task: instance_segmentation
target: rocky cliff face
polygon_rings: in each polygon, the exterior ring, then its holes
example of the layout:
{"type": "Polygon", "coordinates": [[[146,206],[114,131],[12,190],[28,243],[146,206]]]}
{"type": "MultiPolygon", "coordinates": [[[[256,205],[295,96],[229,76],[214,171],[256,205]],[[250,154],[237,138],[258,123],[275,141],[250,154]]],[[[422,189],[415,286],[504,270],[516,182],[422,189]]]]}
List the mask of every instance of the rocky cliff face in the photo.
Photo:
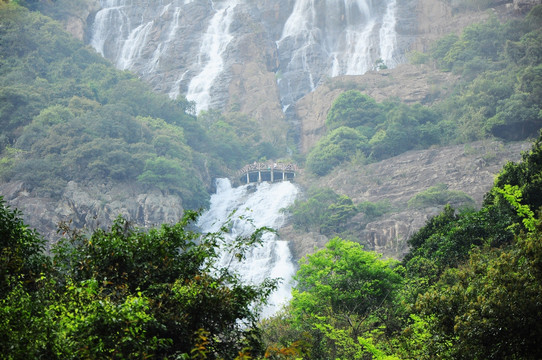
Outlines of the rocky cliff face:
{"type": "MultiPolygon", "coordinates": [[[[169,0],[158,3],[146,0],[99,0],[89,0],[87,9],[98,8],[87,20],[86,40],[119,68],[136,72],[159,92],[167,93],[172,98],[183,95],[197,103],[196,111],[212,108],[249,114],[260,123],[262,139],[269,142],[285,141],[287,120],[301,125],[301,148],[305,152],[318,136],[321,119],[314,119],[313,108],[307,108],[308,103],[316,104],[318,117],[340,91],[321,91],[320,87],[343,81],[361,83],[365,80],[345,80],[343,76],[358,76],[384,66],[391,69],[404,62],[408,51],[429,49],[433,41],[450,32],[458,32],[467,25],[488,18],[493,11],[457,11],[453,1],[433,0],[334,1],[282,0],[222,0],[210,1],[188,0],[169,0]],[[311,132],[314,139],[307,139],[307,131],[311,132]]],[[[399,89],[421,86],[415,75],[402,76],[403,69],[399,72],[381,72],[387,77],[390,91],[393,80],[399,89]]],[[[438,82],[445,75],[435,75],[434,79],[428,78],[426,84],[434,94],[440,86],[438,82]]],[[[504,11],[513,12],[512,1],[495,0],[495,6],[504,11]]],[[[429,100],[414,96],[406,101],[429,100]]],[[[401,97],[400,90],[392,93],[401,97]]]]}
{"type": "MultiPolygon", "coordinates": [[[[219,0],[211,1],[189,0],[170,0],[157,2],[146,0],[85,0],[78,2],[78,9],[65,18],[65,27],[78,38],[83,38],[118,67],[136,72],[158,91],[169,94],[173,98],[182,94],[195,101],[199,111],[211,107],[226,111],[233,110],[247,113],[266,125],[284,122],[283,110],[290,108],[299,99],[334,77],[344,75],[360,75],[384,65],[391,69],[406,60],[405,54],[411,50],[427,50],[433,41],[450,32],[459,32],[464,26],[491,16],[491,11],[455,12],[454,1],[432,0],[333,1],[283,0],[219,0]]],[[[512,12],[531,7],[540,0],[494,0],[495,6],[512,12]]]]}
{"type": "MultiPolygon", "coordinates": [[[[215,108],[249,114],[262,124],[262,138],[275,143],[274,138],[285,139],[286,117],[294,117],[299,127],[300,149],[306,153],[323,134],[325,117],[332,102],[343,91],[356,87],[379,101],[391,96],[410,102],[429,103],[448,91],[447,85],[454,81],[454,75],[440,73],[426,66],[399,65],[409,50],[427,50],[435,39],[492,15],[491,11],[455,13],[452,1],[430,0],[337,1],[273,0],[164,0],[159,2],[147,0],[83,0],[78,10],[64,19],[66,29],[86,41],[120,68],[133,70],[158,90],[174,98],[181,94],[198,103],[198,109],[215,108]],[[375,71],[377,61],[391,69],[375,71]]],[[[333,188],[357,201],[389,199],[401,211],[361,228],[355,220],[349,226],[363,234],[367,247],[398,258],[405,250],[405,239],[440,209],[405,210],[404,205],[413,194],[437,183],[447,183],[450,188],[465,191],[479,202],[505,159],[517,159],[525,144],[507,146],[480,144],[474,146],[475,151],[460,147],[413,152],[369,166],[345,168],[324,179],[305,179],[312,183],[333,188]]],[[[10,203],[23,211],[29,223],[49,238],[54,238],[57,222],[72,220],[78,226],[96,227],[109,225],[118,214],[123,214],[141,226],[177,221],[181,216],[182,204],[176,197],[125,185],[84,185],[71,182],[59,200],[42,198],[26,191],[23,183],[2,184],[0,191],[10,203]]],[[[296,253],[302,255],[328,239],[318,234],[297,234],[296,253]]],[[[522,11],[540,0],[494,1],[507,11],[522,11]]],[[[287,227],[283,232],[294,232],[287,227]]]]}
{"type": "Polygon", "coordinates": [[[398,98],[407,103],[416,103],[429,104],[440,96],[444,96],[451,89],[450,85],[457,79],[455,75],[438,71],[426,65],[413,65],[403,64],[394,69],[372,71],[360,76],[342,76],[330,79],[315,90],[298,101],[295,108],[296,116],[300,123],[300,149],[302,153],[307,153],[325,133],[325,121],[329,110],[333,102],[341,93],[352,89],[356,89],[372,97],[380,102],[389,98],[398,98]]]}
{"type": "MultiPolygon", "coordinates": [[[[446,95],[458,77],[448,73],[443,73],[429,66],[402,64],[394,68],[376,71],[369,71],[361,75],[335,77],[323,82],[320,86],[297,101],[295,105],[294,116],[299,125],[299,148],[302,153],[307,153],[322,136],[325,132],[325,120],[328,112],[333,102],[341,93],[351,89],[357,89],[379,101],[389,98],[398,98],[407,103],[416,103],[429,104],[446,95]]],[[[444,35],[452,33],[460,33],[463,28],[473,23],[483,21],[494,15],[506,18],[517,14],[512,1],[495,1],[495,8],[481,11],[476,10],[456,12],[452,2],[436,0],[417,0],[415,8],[409,9],[416,20],[416,28],[412,34],[409,50],[424,51],[429,50],[432,43],[444,35]]]]}
{"type": "Polygon", "coordinates": [[[139,227],[150,227],[165,223],[175,223],[180,220],[183,212],[181,200],[178,196],[164,194],[158,190],[152,191],[147,191],[133,184],[80,184],[73,181],[68,183],[60,199],[54,199],[43,197],[27,191],[23,182],[13,182],[0,185],[0,193],[10,205],[22,211],[26,222],[46,238],[52,241],[60,237],[57,233],[59,223],[66,222],[75,228],[93,230],[99,228],[108,228],[117,217],[121,215],[139,227]]]}

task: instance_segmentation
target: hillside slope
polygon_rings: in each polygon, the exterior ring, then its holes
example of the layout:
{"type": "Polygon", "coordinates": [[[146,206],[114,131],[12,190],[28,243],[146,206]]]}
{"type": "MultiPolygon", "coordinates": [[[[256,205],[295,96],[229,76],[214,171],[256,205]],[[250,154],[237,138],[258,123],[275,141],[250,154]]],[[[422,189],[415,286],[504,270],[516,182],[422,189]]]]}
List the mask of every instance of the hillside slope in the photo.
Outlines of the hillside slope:
{"type": "MultiPolygon", "coordinates": [[[[518,162],[521,158],[521,153],[531,148],[531,142],[504,143],[495,141],[482,141],[469,144],[410,151],[401,155],[367,165],[352,163],[345,164],[323,178],[304,174],[297,179],[306,188],[314,187],[331,189],[337,193],[348,196],[356,204],[367,202],[375,203],[382,202],[390,204],[390,210],[382,216],[368,222],[361,213],[349,220],[340,236],[344,238],[358,241],[368,250],[374,250],[389,257],[401,258],[408,249],[406,241],[412,234],[424,225],[429,218],[440,213],[445,204],[439,201],[437,196],[418,206],[414,204],[409,207],[409,201],[419,194],[425,192],[435,186],[445,185],[447,190],[466,194],[474,200],[473,206],[478,207],[482,204],[483,196],[493,185],[495,177],[501,170],[504,164],[509,161],[518,162]]],[[[291,225],[281,230],[282,237],[294,239],[293,248],[297,258],[324,246],[329,236],[312,232],[295,231],[291,225]]],[[[461,202],[451,205],[462,206],[461,202]]]]}

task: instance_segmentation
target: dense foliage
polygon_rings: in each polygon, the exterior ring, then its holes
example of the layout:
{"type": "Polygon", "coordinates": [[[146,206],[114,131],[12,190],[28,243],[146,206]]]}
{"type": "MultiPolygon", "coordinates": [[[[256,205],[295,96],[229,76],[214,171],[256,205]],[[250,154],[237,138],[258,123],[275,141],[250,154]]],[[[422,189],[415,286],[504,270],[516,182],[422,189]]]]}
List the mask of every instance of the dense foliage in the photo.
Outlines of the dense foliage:
{"type": "MultiPolygon", "coordinates": [[[[85,236],[64,226],[65,238],[53,248],[53,257],[43,255],[43,241],[39,235],[27,229],[17,211],[12,211],[0,200],[1,261],[0,324],[0,350],[4,359],[46,358],[51,359],[99,359],[166,358],[187,359],[244,358],[258,355],[262,351],[256,324],[258,307],[274,287],[274,281],[269,280],[257,285],[244,285],[229,268],[217,268],[218,247],[221,243],[222,232],[203,235],[189,230],[197,214],[189,212],[178,225],[166,225],[146,232],[133,228],[126,220],[119,218],[109,231],[98,230],[89,236],[85,236]]],[[[257,244],[264,228],[247,238],[239,239],[238,251],[250,244],[257,244]]]]}
{"type": "Polygon", "coordinates": [[[183,100],[173,101],[155,94],[139,80],[128,73],[114,70],[106,60],[65,33],[58,24],[48,18],[19,6],[1,2],[0,7],[1,74],[0,149],[2,156],[0,163],[0,175],[3,180],[23,180],[29,189],[43,195],[58,196],[68,181],[104,181],[138,182],[181,195],[187,208],[198,207],[206,203],[207,196],[201,177],[193,176],[202,170],[198,164],[200,144],[205,135],[193,116],[189,115],[190,104],[183,100]]]}
{"type": "Polygon", "coordinates": [[[269,159],[276,159],[284,155],[284,151],[279,149],[280,147],[265,141],[261,138],[259,124],[248,116],[238,112],[231,112],[223,114],[215,110],[209,110],[199,114],[198,121],[204,128],[207,132],[208,138],[206,149],[212,155],[213,159],[218,160],[225,164],[231,169],[237,169],[242,167],[246,164],[255,161],[261,161],[269,159]]]}
{"type": "MultiPolygon", "coordinates": [[[[436,42],[430,53],[413,56],[413,62],[432,62],[443,71],[451,71],[462,76],[454,88],[452,95],[430,106],[415,105],[410,106],[391,100],[380,103],[356,90],[350,90],[339,95],[330,108],[326,121],[327,133],[307,156],[307,168],[316,175],[325,175],[341,163],[359,159],[360,155],[368,161],[376,161],[400,154],[408,150],[426,148],[432,145],[443,145],[468,142],[494,137],[506,140],[521,140],[535,137],[542,126],[542,92],[541,88],[542,78],[542,6],[534,8],[525,18],[502,23],[493,18],[485,22],[469,26],[459,35],[451,34],[436,42]]],[[[486,8],[487,1],[463,1],[461,6],[486,8]]]]}
{"type": "MultiPolygon", "coordinates": [[[[98,230],[86,237],[64,225],[65,237],[54,248],[52,257],[43,254],[44,241],[24,225],[19,214],[2,204],[0,211],[2,291],[0,295],[0,348],[7,359],[38,358],[140,358],[151,357],[182,358],[367,359],[538,359],[542,355],[538,342],[542,334],[542,224],[540,205],[534,191],[542,174],[542,135],[520,164],[510,163],[504,167],[480,210],[467,209],[457,213],[449,206],[439,215],[432,219],[409,240],[411,249],[402,262],[381,259],[380,255],[366,251],[355,242],[334,238],[321,250],[303,259],[298,270],[292,300],[282,313],[257,325],[257,306],[275,285],[267,281],[259,286],[245,285],[226,268],[215,269],[216,247],[221,240],[221,232],[203,235],[188,230],[196,214],[190,213],[179,223],[144,232],[133,228],[120,217],[109,231],[98,230]],[[260,333],[265,338],[265,345],[260,342],[260,333]]],[[[262,229],[238,245],[257,243],[262,229]]],[[[314,196],[337,201],[336,194],[325,192],[314,196]]]]}
{"type": "Polygon", "coordinates": [[[296,277],[298,282],[293,292],[293,298],[285,312],[263,322],[262,327],[273,358],[331,359],[539,359],[542,355],[538,342],[542,334],[542,225],[539,181],[542,174],[542,135],[519,164],[509,163],[503,169],[480,210],[464,209],[458,213],[449,205],[409,239],[410,250],[401,264],[381,260],[373,253],[363,251],[359,244],[335,238],[326,247],[302,261],[296,277]]]}
{"type": "Polygon", "coordinates": [[[466,28],[461,36],[450,35],[441,40],[434,46],[431,55],[436,63],[441,69],[461,74],[463,80],[453,95],[437,107],[448,135],[462,142],[475,140],[489,136],[494,136],[507,140],[516,140],[534,137],[542,123],[539,73],[542,59],[540,52],[542,16],[542,7],[536,7],[522,20],[515,20],[502,24],[493,18],[483,24],[476,24],[466,28]]]}
{"type": "Polygon", "coordinates": [[[409,106],[393,101],[378,103],[368,96],[356,90],[350,90],[341,94],[334,102],[327,116],[326,126],[329,131],[308,154],[306,165],[309,170],[318,175],[325,175],[338,165],[355,157],[367,158],[371,161],[379,160],[390,157],[415,148],[424,148],[432,144],[438,143],[439,128],[437,123],[438,117],[433,110],[419,105],[409,106]]]}
{"type": "Polygon", "coordinates": [[[307,191],[307,195],[306,199],[299,199],[295,200],[294,204],[286,209],[291,215],[294,228],[305,231],[315,231],[328,236],[332,236],[341,235],[346,229],[348,224],[353,217],[361,213],[364,218],[356,220],[365,224],[381,216],[392,209],[388,201],[381,201],[374,203],[366,201],[356,204],[346,195],[339,195],[332,190],[327,188],[312,188],[307,191]]]}
{"type": "MultiPolygon", "coordinates": [[[[20,213],[0,203],[0,354],[8,359],[44,358],[49,359],[109,358],[240,359],[256,358],[295,359],[541,359],[539,340],[542,336],[542,136],[519,164],[507,163],[479,210],[447,207],[409,239],[410,250],[401,263],[365,251],[358,243],[334,237],[325,248],[301,260],[292,300],[281,314],[257,324],[257,309],[275,285],[271,280],[259,285],[244,285],[230,269],[215,267],[221,232],[203,235],[190,231],[195,215],[189,211],[181,222],[143,232],[119,217],[110,230],[84,235],[63,225],[64,237],[47,256],[43,239],[23,223],[20,213]]],[[[197,172],[206,160],[237,167],[243,160],[275,155],[271,146],[263,142],[255,152],[249,145],[258,142],[253,123],[241,114],[222,115],[212,111],[202,114],[199,122],[190,114],[191,104],[155,95],[130,74],[116,71],[94,53],[60,31],[59,26],[46,17],[0,1],[0,150],[0,176],[5,180],[23,180],[36,192],[55,196],[68,180],[132,181],[182,195],[187,204],[200,205],[205,197],[197,172]],[[209,149],[202,149],[203,140],[213,139],[209,149]]],[[[431,107],[408,106],[392,101],[380,103],[354,90],[338,97],[327,117],[329,133],[307,158],[307,167],[321,176],[343,161],[373,161],[432,144],[468,141],[493,136],[509,140],[529,138],[541,127],[541,32],[542,7],[537,7],[524,19],[502,24],[494,20],[468,27],[462,35],[450,35],[438,42],[429,56],[441,69],[461,74],[463,79],[451,98],[431,107]]],[[[387,204],[357,203],[328,189],[312,189],[305,200],[299,200],[290,208],[297,227],[333,236],[341,233],[354,216],[377,217],[387,212],[387,204]]],[[[411,198],[410,207],[470,202],[469,198],[438,185],[411,198]]],[[[464,8],[488,6],[487,0],[457,1],[464,8]]],[[[249,239],[238,239],[240,249],[259,240],[260,230],[249,239]]],[[[40,1],[19,1],[22,5],[38,8],[40,1]]]]}

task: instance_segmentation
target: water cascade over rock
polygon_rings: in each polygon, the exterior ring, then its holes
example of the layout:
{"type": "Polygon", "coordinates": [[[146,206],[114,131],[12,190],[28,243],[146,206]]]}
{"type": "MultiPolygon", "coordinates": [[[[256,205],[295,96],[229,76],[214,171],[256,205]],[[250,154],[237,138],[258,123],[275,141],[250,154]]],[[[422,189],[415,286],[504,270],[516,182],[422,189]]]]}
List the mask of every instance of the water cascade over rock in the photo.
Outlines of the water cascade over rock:
{"type": "MultiPolygon", "coordinates": [[[[284,224],[285,216],[280,210],[292,204],[298,193],[298,188],[290,182],[270,183],[265,182],[257,185],[245,185],[233,189],[228,179],[218,179],[216,184],[217,192],[211,198],[210,209],[200,216],[198,224],[203,232],[215,232],[231,218],[232,220],[231,229],[225,240],[230,242],[238,236],[248,236],[257,228],[262,227],[279,228],[284,224]]],[[[222,266],[230,266],[239,272],[247,282],[259,283],[266,278],[282,278],[279,288],[271,295],[269,306],[263,311],[263,316],[270,315],[278,310],[280,305],[290,298],[291,283],[295,268],[287,241],[281,240],[273,233],[266,233],[263,238],[263,245],[251,249],[243,262],[238,262],[231,253],[225,252],[221,258],[222,266]]]]}
{"type": "Polygon", "coordinates": [[[278,83],[284,106],[290,104],[307,93],[314,90],[317,85],[327,77],[333,77],[341,75],[360,75],[379,66],[394,67],[402,58],[401,50],[397,45],[396,19],[397,5],[396,0],[373,1],[369,0],[328,0],[324,1],[308,0],[297,0],[292,13],[285,23],[281,38],[277,43],[280,60],[282,76],[278,83]]]}
{"type": "Polygon", "coordinates": [[[219,74],[224,70],[224,62],[223,55],[232,39],[230,32],[230,26],[233,19],[234,7],[238,1],[233,0],[229,0],[221,4],[221,5],[210,20],[208,28],[201,41],[201,46],[199,51],[197,64],[201,69],[200,73],[192,78],[188,87],[186,98],[191,101],[195,101],[197,110],[208,110],[210,102],[210,91],[214,81],[219,74]]]}
{"type": "MultiPolygon", "coordinates": [[[[256,113],[269,111],[243,105],[251,102],[250,97],[258,96],[267,97],[266,101],[273,101],[284,109],[312,90],[328,77],[362,74],[379,66],[393,67],[400,62],[411,41],[413,0],[400,1],[394,0],[279,0],[275,1],[221,0],[100,0],[101,9],[96,13],[88,34],[89,43],[100,53],[114,62],[118,68],[134,71],[160,91],[175,98],[181,94],[196,102],[198,111],[213,108],[223,109],[234,101],[240,102],[241,110],[256,113]],[[269,87],[262,95],[250,89],[258,85],[269,87]],[[275,84],[268,84],[270,73],[276,78],[275,84]]],[[[263,103],[260,98],[252,103],[263,103]]]]}

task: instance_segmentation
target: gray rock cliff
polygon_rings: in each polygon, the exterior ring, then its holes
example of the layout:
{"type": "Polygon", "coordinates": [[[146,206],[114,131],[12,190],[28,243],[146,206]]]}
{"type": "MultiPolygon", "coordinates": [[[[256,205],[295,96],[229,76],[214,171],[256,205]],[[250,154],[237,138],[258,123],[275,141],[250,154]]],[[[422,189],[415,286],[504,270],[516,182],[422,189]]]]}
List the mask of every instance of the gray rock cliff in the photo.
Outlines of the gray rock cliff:
{"type": "Polygon", "coordinates": [[[24,183],[20,182],[5,183],[0,185],[0,194],[10,205],[22,211],[26,222],[46,238],[52,241],[60,237],[57,233],[59,223],[65,222],[76,228],[91,230],[99,228],[108,228],[119,215],[130,221],[135,225],[143,228],[156,226],[163,223],[175,223],[181,219],[183,211],[181,200],[178,196],[164,194],[158,190],[146,191],[138,186],[131,184],[93,184],[84,186],[71,180],[66,186],[59,199],[54,199],[42,197],[26,190],[24,183]]]}

